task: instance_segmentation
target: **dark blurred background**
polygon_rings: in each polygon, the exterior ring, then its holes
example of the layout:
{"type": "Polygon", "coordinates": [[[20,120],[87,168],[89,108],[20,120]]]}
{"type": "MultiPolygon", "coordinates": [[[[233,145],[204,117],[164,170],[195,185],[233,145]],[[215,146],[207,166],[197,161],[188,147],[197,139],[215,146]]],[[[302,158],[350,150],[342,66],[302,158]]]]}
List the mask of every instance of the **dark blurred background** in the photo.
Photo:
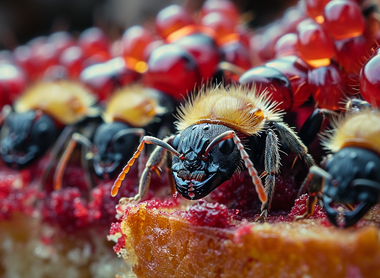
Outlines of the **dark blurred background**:
{"type": "MultiPolygon", "coordinates": [[[[142,24],[153,20],[157,12],[163,8],[171,4],[182,4],[188,9],[194,12],[199,10],[204,0],[0,0],[0,49],[7,49],[12,50],[19,45],[24,44],[37,36],[48,35],[56,31],[69,31],[74,35],[79,33],[89,27],[96,26],[104,29],[111,39],[115,39],[128,27],[137,24],[142,24]]],[[[277,18],[282,14],[283,10],[297,2],[296,0],[234,0],[245,20],[250,27],[255,27],[262,26],[272,21],[277,18]]]]}

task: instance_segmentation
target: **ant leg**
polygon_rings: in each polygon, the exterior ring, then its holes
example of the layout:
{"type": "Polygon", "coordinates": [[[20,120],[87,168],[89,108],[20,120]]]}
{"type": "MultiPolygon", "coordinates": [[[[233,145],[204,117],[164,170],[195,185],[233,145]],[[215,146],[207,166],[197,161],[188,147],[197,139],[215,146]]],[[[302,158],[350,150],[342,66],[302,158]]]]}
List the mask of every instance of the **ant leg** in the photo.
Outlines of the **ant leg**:
{"type": "Polygon", "coordinates": [[[301,187],[302,188],[308,188],[308,192],[309,196],[307,202],[307,211],[302,215],[294,217],[294,221],[305,219],[313,215],[315,206],[318,200],[321,196],[324,185],[324,178],[330,179],[331,178],[330,174],[325,171],[317,166],[311,166],[309,173],[301,187]]]}
{"type": "Polygon", "coordinates": [[[338,116],[338,113],[326,109],[322,109],[316,108],[312,113],[306,120],[298,133],[298,135],[303,143],[307,146],[311,144],[312,142],[317,136],[321,129],[326,118],[330,119],[334,116],[338,116]]]}
{"type": "Polygon", "coordinates": [[[164,165],[166,161],[167,155],[167,150],[163,148],[159,147],[156,147],[150,156],[143,172],[140,179],[139,186],[139,190],[137,195],[132,198],[133,200],[138,202],[140,200],[145,197],[148,190],[150,184],[151,176],[152,171],[156,171],[158,175],[164,165]]]}
{"type": "Polygon", "coordinates": [[[268,129],[267,132],[265,152],[265,156],[264,160],[266,176],[265,185],[265,192],[267,196],[267,201],[262,204],[260,216],[254,221],[260,221],[258,220],[266,221],[267,215],[270,210],[273,196],[275,188],[275,176],[279,173],[280,161],[279,151],[278,140],[277,136],[272,129],[268,129]]]}
{"type": "Polygon", "coordinates": [[[234,131],[226,131],[213,139],[213,141],[209,144],[204,152],[203,157],[207,157],[211,149],[216,146],[221,142],[228,139],[233,138],[234,143],[239,151],[241,158],[243,161],[245,166],[248,170],[248,172],[252,179],[252,181],[255,186],[256,191],[262,203],[266,203],[267,199],[264,188],[261,182],[261,180],[258,176],[257,170],[254,168],[253,163],[249,157],[240,139],[234,131]]]}
{"type": "Polygon", "coordinates": [[[166,172],[168,179],[171,194],[175,194],[176,190],[174,179],[172,173],[171,175],[172,160],[171,156],[167,155],[166,164],[166,172]]]}
{"type": "MultiPolygon", "coordinates": [[[[92,143],[84,136],[79,133],[74,133],[71,138],[66,148],[59,161],[54,174],[53,181],[54,189],[56,190],[60,190],[62,186],[62,182],[64,171],[68,162],[69,159],[75,147],[78,142],[84,145],[93,150],[94,150],[94,147],[92,143]]],[[[94,188],[94,184],[91,184],[91,188],[94,188]]]]}
{"type": "Polygon", "coordinates": [[[167,151],[168,151],[180,157],[183,157],[168,143],[171,143],[174,137],[174,135],[163,140],[154,137],[148,136],[144,136],[137,150],[119,175],[112,188],[111,193],[112,196],[116,196],[123,180],[135,161],[139,156],[143,149],[145,144],[153,144],[157,146],[150,156],[143,172],[140,179],[139,184],[139,193],[135,196],[131,198],[123,198],[119,201],[123,203],[130,201],[138,201],[142,199],[146,194],[150,184],[151,171],[155,171],[157,172],[161,170],[161,166],[166,163],[165,162],[167,151]]]}
{"type": "Polygon", "coordinates": [[[68,139],[72,135],[74,131],[74,127],[72,126],[66,126],[61,133],[59,137],[49,153],[49,160],[48,158],[49,163],[47,163],[48,167],[47,167],[42,175],[41,182],[41,186],[45,186],[47,180],[52,169],[54,165],[57,160],[59,154],[64,147],[64,146],[68,139]]]}
{"type": "Polygon", "coordinates": [[[296,155],[304,159],[305,163],[309,167],[316,164],[315,163],[311,155],[309,153],[308,155],[308,150],[304,143],[303,143],[294,131],[284,123],[280,122],[273,122],[273,126],[275,127],[278,132],[281,141],[285,142],[296,155]]]}

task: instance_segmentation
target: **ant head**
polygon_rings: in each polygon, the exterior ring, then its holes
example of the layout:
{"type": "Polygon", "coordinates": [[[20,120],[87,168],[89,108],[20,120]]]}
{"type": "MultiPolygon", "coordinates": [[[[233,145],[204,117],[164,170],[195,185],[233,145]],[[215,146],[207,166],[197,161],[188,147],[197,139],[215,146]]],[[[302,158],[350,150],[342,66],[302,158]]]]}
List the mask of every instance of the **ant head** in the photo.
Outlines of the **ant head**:
{"type": "Polygon", "coordinates": [[[52,118],[44,114],[40,111],[31,111],[23,113],[17,113],[13,112],[8,115],[2,130],[2,139],[0,143],[0,156],[9,167],[17,169],[21,169],[29,165],[45,154],[50,147],[55,143],[59,135],[60,129],[56,124],[52,118]]]}
{"type": "Polygon", "coordinates": [[[232,138],[223,136],[224,133],[232,130],[225,126],[205,123],[191,126],[176,136],[173,140],[173,146],[181,155],[181,157],[173,156],[173,161],[172,170],[177,190],[182,196],[188,199],[198,199],[203,198],[225,181],[230,179],[235,172],[240,170],[242,166],[242,162],[239,151],[232,138]]]}

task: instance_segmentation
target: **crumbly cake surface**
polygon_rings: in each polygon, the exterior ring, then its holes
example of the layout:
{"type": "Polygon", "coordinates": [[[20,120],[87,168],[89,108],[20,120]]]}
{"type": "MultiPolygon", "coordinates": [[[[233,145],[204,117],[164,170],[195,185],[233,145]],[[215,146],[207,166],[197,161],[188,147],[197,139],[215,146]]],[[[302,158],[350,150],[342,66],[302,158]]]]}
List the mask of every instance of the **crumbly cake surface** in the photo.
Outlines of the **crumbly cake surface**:
{"type": "MultiPolygon", "coordinates": [[[[258,223],[249,223],[244,221],[235,227],[218,228],[193,225],[177,212],[147,207],[146,202],[127,208],[120,227],[125,241],[124,257],[128,263],[132,263],[134,272],[139,277],[296,277],[380,277],[380,249],[379,230],[376,225],[371,224],[345,229],[339,229],[322,223],[322,220],[311,219],[300,222],[258,223]]],[[[372,219],[376,219],[376,211],[372,210],[372,219]]]]}

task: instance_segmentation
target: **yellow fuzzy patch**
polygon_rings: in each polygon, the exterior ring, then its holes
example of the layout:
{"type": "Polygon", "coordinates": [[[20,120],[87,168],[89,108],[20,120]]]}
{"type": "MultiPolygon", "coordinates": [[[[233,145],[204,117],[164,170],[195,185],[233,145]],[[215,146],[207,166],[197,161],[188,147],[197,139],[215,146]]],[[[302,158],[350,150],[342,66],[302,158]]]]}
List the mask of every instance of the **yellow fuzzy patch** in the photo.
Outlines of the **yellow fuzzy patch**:
{"type": "Polygon", "coordinates": [[[109,123],[118,120],[125,122],[130,125],[136,127],[143,127],[152,122],[157,115],[164,113],[166,109],[158,104],[157,100],[148,95],[144,88],[140,85],[130,85],[114,93],[112,97],[108,102],[106,109],[103,115],[104,120],[109,123]]]}
{"type": "Polygon", "coordinates": [[[178,112],[176,126],[180,132],[192,125],[209,122],[209,123],[225,125],[236,131],[251,135],[257,134],[263,129],[267,121],[282,121],[283,112],[277,108],[279,103],[270,101],[266,92],[258,92],[254,89],[249,89],[245,87],[237,85],[226,87],[220,86],[201,91],[195,96],[191,97],[187,103],[179,107],[178,112]]]}
{"type": "Polygon", "coordinates": [[[380,153],[380,110],[366,110],[364,111],[350,114],[342,117],[333,123],[333,129],[330,134],[326,134],[323,140],[323,144],[325,147],[333,152],[338,152],[341,148],[349,146],[361,146],[370,148],[380,153]]]}
{"type": "Polygon", "coordinates": [[[91,107],[95,104],[96,100],[95,96],[89,93],[87,89],[78,83],[65,81],[57,81],[55,82],[42,82],[34,85],[25,91],[23,95],[15,102],[14,107],[16,112],[21,113],[33,110],[40,110],[56,119],[58,121],[66,125],[73,124],[81,120],[87,116],[98,114],[98,109],[91,107]]]}

